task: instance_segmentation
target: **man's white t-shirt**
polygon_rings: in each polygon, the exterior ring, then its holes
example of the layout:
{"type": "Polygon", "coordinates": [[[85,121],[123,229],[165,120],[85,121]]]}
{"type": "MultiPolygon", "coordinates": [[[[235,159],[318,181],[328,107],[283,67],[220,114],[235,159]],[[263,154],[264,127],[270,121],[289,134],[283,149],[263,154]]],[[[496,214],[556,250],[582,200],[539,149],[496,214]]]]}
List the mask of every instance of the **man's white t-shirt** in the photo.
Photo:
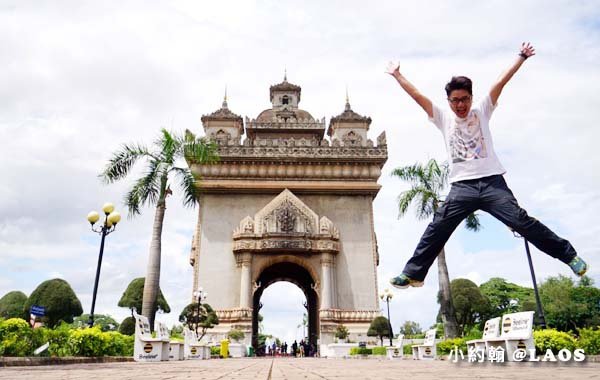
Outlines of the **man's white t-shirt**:
{"type": "Polygon", "coordinates": [[[459,118],[454,113],[442,111],[437,105],[433,104],[433,117],[428,119],[437,126],[443,134],[446,145],[450,167],[449,183],[465,180],[475,179],[498,174],[504,174],[506,171],[499,161],[494,151],[492,138],[489,127],[489,120],[495,108],[492,104],[490,96],[488,94],[476,107],[472,108],[466,118],[459,118]]]}

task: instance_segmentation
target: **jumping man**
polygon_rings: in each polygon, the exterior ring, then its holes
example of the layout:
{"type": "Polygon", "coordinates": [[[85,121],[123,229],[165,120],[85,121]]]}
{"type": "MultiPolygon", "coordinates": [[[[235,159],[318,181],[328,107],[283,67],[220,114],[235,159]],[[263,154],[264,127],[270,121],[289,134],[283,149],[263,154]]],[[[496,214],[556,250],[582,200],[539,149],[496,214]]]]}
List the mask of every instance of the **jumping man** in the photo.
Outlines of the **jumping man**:
{"type": "Polygon", "coordinates": [[[576,275],[583,276],[587,269],[587,264],[579,257],[570,242],[561,238],[536,219],[529,216],[520,206],[503,178],[504,169],[495,153],[489,126],[489,122],[503,88],[527,59],[535,55],[535,49],[528,43],[523,43],[516,60],[498,79],[483,99],[472,108],[472,83],[469,78],[462,76],[453,77],[445,87],[449,105],[453,113],[445,112],[417,90],[400,72],[399,64],[390,62],[386,71],[395,78],[402,88],[423,108],[430,120],[442,133],[445,141],[450,167],[449,181],[452,185],[445,202],[437,210],[432,221],[424,233],[413,255],[409,260],[401,274],[391,279],[390,283],[396,288],[417,287],[422,286],[428,270],[455,229],[468,215],[480,209],[489,213],[525,238],[542,251],[568,265],[576,275]]]}

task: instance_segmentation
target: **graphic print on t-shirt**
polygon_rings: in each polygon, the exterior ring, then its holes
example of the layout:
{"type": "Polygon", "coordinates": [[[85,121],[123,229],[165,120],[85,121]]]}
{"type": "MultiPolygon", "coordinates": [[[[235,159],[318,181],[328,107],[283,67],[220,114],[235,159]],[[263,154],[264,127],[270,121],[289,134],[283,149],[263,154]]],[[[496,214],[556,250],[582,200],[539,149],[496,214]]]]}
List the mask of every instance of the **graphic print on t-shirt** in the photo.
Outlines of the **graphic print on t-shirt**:
{"type": "Polygon", "coordinates": [[[465,120],[456,120],[454,125],[450,134],[449,143],[451,151],[452,162],[455,163],[484,158],[488,156],[479,118],[476,113],[471,112],[465,120]]]}

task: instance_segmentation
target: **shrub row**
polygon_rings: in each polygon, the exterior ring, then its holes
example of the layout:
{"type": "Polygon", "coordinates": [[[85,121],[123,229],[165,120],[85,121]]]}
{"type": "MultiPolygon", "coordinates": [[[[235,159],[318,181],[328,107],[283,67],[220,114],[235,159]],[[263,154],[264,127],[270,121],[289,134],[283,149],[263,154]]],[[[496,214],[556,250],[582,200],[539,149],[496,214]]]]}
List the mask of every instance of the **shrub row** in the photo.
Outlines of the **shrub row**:
{"type": "MultiPolygon", "coordinates": [[[[583,328],[578,331],[580,337],[577,338],[571,334],[553,329],[547,329],[534,331],[534,338],[537,354],[544,354],[549,348],[555,354],[562,349],[567,349],[571,351],[577,348],[583,349],[586,355],[596,355],[600,354],[600,329],[583,328]]],[[[442,341],[437,344],[437,355],[447,355],[456,347],[467,353],[466,341],[473,339],[471,338],[456,338],[442,341]]],[[[409,354],[408,345],[404,349],[404,354],[409,354]]]]}
{"type": "Polygon", "coordinates": [[[46,355],[63,357],[68,356],[133,356],[133,349],[134,337],[123,335],[117,332],[102,332],[99,327],[80,329],[70,328],[67,324],[63,324],[53,329],[43,328],[31,329],[29,325],[25,320],[17,318],[0,321],[0,356],[31,356],[36,348],[48,342],[49,346],[46,355]]]}

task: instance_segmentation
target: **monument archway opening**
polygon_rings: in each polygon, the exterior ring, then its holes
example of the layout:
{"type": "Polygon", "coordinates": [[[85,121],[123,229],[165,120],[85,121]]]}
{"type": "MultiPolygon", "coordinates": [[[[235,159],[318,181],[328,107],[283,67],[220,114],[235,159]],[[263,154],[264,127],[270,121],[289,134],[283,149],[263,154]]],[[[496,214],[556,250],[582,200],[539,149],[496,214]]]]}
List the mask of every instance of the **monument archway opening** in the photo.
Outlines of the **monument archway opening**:
{"type": "MultiPolygon", "coordinates": [[[[266,267],[260,274],[256,282],[259,286],[254,293],[253,298],[252,329],[252,345],[258,348],[259,323],[258,316],[262,307],[261,299],[265,290],[271,285],[281,281],[289,282],[296,285],[301,290],[305,297],[305,301],[304,305],[308,320],[308,324],[305,338],[313,348],[317,347],[319,336],[319,301],[317,292],[315,290],[315,280],[308,270],[299,264],[290,262],[284,261],[266,267]]],[[[293,342],[287,342],[289,346],[293,342]]]]}

